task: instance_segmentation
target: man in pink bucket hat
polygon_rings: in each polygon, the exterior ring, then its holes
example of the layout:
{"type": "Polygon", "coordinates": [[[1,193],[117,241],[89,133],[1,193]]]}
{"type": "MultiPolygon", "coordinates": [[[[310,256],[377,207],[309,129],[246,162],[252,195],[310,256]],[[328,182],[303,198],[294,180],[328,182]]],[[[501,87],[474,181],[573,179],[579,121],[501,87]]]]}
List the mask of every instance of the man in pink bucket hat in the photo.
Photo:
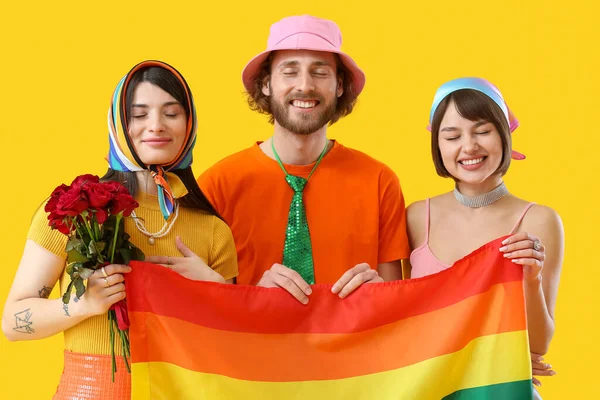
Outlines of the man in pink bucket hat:
{"type": "Polygon", "coordinates": [[[333,284],[332,291],[343,298],[366,282],[401,279],[401,260],[409,257],[404,200],[397,177],[389,167],[363,153],[346,147],[327,137],[327,126],[350,114],[365,84],[365,75],[352,58],[341,51],[342,35],[335,22],[304,15],[285,18],[272,25],[266,49],[251,60],[243,70],[242,77],[251,109],[269,115],[274,128],[272,137],[224,159],[206,171],[198,180],[202,190],[231,228],[237,248],[239,268],[238,284],[249,284],[267,287],[282,287],[304,304],[308,303],[311,292],[310,285],[316,283],[333,284]]]}

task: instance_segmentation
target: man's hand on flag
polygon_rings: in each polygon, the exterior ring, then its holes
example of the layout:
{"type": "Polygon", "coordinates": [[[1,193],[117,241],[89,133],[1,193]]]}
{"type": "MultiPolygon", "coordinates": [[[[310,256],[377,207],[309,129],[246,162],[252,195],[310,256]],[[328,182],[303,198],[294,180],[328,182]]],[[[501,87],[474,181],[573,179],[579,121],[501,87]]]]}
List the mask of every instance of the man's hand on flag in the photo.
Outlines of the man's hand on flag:
{"type": "Polygon", "coordinates": [[[355,290],[364,283],[379,283],[384,281],[378,274],[376,270],[372,269],[367,263],[361,263],[347,271],[332,287],[332,292],[339,295],[340,298],[344,298],[355,290]]]}

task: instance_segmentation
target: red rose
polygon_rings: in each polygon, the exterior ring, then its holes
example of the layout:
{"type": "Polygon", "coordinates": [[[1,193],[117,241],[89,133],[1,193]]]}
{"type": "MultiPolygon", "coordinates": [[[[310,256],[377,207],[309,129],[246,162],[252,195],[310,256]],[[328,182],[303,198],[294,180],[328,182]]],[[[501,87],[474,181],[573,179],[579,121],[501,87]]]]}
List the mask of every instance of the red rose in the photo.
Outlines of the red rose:
{"type": "Polygon", "coordinates": [[[88,184],[93,183],[98,183],[99,181],[99,177],[95,175],[88,174],[84,174],[79,176],[75,178],[71,184],[72,187],[79,189],[88,184]]]}
{"type": "Polygon", "coordinates": [[[130,327],[130,322],[128,314],[126,300],[122,300],[110,306],[110,309],[115,311],[118,328],[121,330],[125,330],[130,327]]]}
{"type": "Polygon", "coordinates": [[[104,184],[100,183],[88,183],[83,187],[83,191],[87,194],[91,207],[98,209],[104,207],[111,201],[113,197],[113,193],[107,190],[104,184]]]}
{"type": "Polygon", "coordinates": [[[107,220],[108,216],[108,212],[106,209],[100,208],[94,211],[98,224],[102,224],[107,220]]]}
{"type": "Polygon", "coordinates": [[[106,190],[115,194],[129,194],[129,192],[125,186],[121,183],[116,181],[108,181],[102,183],[106,190]]]}
{"type": "Polygon", "coordinates": [[[122,211],[123,215],[127,217],[131,215],[132,211],[139,206],[138,202],[130,195],[121,193],[122,194],[117,194],[113,200],[113,205],[111,209],[111,214],[115,215],[122,211]]]}
{"type": "Polygon", "coordinates": [[[71,187],[67,192],[60,196],[56,209],[56,213],[60,215],[76,216],[78,215],[89,207],[89,202],[84,192],[82,192],[79,188],[71,187]]]}
{"type": "Polygon", "coordinates": [[[50,197],[44,208],[45,212],[54,212],[58,203],[60,197],[70,189],[70,186],[68,186],[64,184],[61,185],[55,188],[50,197]]]}
{"type": "Polygon", "coordinates": [[[70,234],[72,229],[68,226],[65,222],[66,217],[63,215],[59,215],[52,211],[48,217],[49,221],[49,225],[52,229],[56,229],[62,233],[66,235],[70,234]]]}

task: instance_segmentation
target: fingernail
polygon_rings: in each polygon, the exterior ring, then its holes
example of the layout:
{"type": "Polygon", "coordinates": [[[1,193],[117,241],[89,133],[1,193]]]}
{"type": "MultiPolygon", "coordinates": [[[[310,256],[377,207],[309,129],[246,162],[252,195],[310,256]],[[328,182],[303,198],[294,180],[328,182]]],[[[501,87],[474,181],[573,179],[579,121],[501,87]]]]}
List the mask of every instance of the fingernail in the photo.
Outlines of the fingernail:
{"type": "Polygon", "coordinates": [[[310,287],[305,290],[306,295],[308,295],[312,294],[312,290],[310,287]]]}
{"type": "Polygon", "coordinates": [[[552,371],[550,372],[551,376],[552,376],[556,375],[556,371],[552,371]]]}
{"type": "Polygon", "coordinates": [[[302,302],[302,304],[306,305],[307,304],[309,300],[307,299],[303,299],[302,302]]]}
{"type": "Polygon", "coordinates": [[[514,262],[512,263],[517,263],[521,261],[518,259],[514,259],[510,261],[514,262]]]}
{"type": "Polygon", "coordinates": [[[506,253],[502,256],[506,258],[511,257],[509,256],[513,253],[506,253]]]}
{"type": "Polygon", "coordinates": [[[503,245],[508,244],[510,241],[508,238],[503,241],[502,242],[503,245]]]}
{"type": "Polygon", "coordinates": [[[504,246],[500,248],[499,251],[503,252],[504,251],[507,249],[507,246],[504,246]]]}
{"type": "Polygon", "coordinates": [[[337,293],[338,289],[336,285],[334,285],[331,290],[332,292],[333,293],[337,293]]]}

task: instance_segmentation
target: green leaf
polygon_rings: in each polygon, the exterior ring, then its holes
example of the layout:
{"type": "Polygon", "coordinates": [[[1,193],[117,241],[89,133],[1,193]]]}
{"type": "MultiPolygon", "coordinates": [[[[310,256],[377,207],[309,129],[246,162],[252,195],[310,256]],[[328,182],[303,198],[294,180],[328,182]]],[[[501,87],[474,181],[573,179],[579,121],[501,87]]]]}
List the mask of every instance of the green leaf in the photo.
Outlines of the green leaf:
{"type": "Polygon", "coordinates": [[[80,277],[74,281],[74,283],[76,290],[76,295],[78,299],[85,293],[86,289],[82,278],[80,277]]]}
{"type": "Polygon", "coordinates": [[[88,261],[89,257],[76,250],[72,250],[67,252],[67,262],[70,263],[79,263],[83,262],[88,261]]]}
{"type": "Polygon", "coordinates": [[[106,246],[106,243],[102,241],[98,242],[96,242],[96,248],[99,253],[101,253],[105,250],[106,246]]]}
{"type": "Polygon", "coordinates": [[[131,245],[131,260],[142,261],[144,261],[145,257],[144,253],[140,250],[140,249],[133,245],[131,245]]]}
{"type": "Polygon", "coordinates": [[[82,231],[83,233],[81,237],[82,241],[83,241],[82,246],[85,246],[85,243],[89,242],[91,239],[87,230],[83,229],[82,231]]]}
{"type": "Polygon", "coordinates": [[[114,231],[116,227],[116,222],[117,220],[116,215],[112,215],[107,218],[103,225],[103,229],[106,231],[114,231]]]}
{"type": "Polygon", "coordinates": [[[95,256],[99,253],[103,253],[102,252],[106,246],[106,242],[95,242],[91,241],[88,247],[88,250],[90,255],[95,256]]]}
{"type": "Polygon", "coordinates": [[[133,259],[131,250],[126,248],[120,248],[119,251],[118,251],[122,258],[122,263],[126,265],[133,259]]]}
{"type": "Polygon", "coordinates": [[[75,262],[67,264],[66,271],[68,275],[72,278],[74,273],[76,272],[78,268],[76,267],[83,265],[80,263],[73,263],[75,262]]]}
{"type": "Polygon", "coordinates": [[[68,241],[66,247],[66,251],[68,252],[76,249],[82,245],[82,241],[74,236],[71,236],[68,241]]]}
{"type": "Polygon", "coordinates": [[[88,279],[94,272],[94,270],[93,269],[85,268],[81,268],[79,272],[79,277],[84,280],[88,279]]]}
{"type": "Polygon", "coordinates": [[[95,245],[95,241],[94,243],[93,241],[89,243],[88,247],[88,251],[90,255],[94,256],[98,254],[98,252],[95,245]]]}
{"type": "Polygon", "coordinates": [[[74,282],[75,281],[71,280],[67,287],[65,292],[63,295],[62,300],[64,304],[68,304],[70,300],[70,297],[72,289],[74,282]]]}

